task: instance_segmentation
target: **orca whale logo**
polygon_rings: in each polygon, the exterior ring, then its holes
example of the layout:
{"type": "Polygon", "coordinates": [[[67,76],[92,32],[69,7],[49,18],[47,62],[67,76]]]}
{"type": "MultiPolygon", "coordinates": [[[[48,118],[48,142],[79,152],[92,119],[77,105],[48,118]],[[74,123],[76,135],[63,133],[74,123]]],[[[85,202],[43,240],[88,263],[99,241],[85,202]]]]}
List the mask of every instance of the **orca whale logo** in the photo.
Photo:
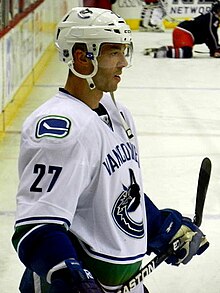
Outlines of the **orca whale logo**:
{"type": "Polygon", "coordinates": [[[132,212],[134,212],[138,207],[140,203],[140,191],[139,193],[140,188],[136,182],[133,170],[129,169],[131,183],[129,187],[127,187],[123,185],[123,190],[121,194],[120,194],[113,207],[112,212],[112,216],[115,222],[119,229],[128,235],[135,238],[140,238],[144,237],[144,228],[143,221],[138,222],[133,219],[132,218],[132,212]]]}

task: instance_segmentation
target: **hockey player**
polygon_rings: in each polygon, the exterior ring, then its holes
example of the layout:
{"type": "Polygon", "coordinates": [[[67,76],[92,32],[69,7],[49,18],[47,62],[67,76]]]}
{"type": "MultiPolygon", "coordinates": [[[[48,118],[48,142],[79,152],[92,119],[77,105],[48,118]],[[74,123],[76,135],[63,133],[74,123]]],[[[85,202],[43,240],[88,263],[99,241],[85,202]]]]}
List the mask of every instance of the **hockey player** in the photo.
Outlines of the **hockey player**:
{"type": "Polygon", "coordinates": [[[107,9],[112,10],[112,4],[113,4],[117,1],[115,0],[83,0],[83,6],[88,7],[93,7],[107,9]]]}
{"type": "MultiPolygon", "coordinates": [[[[177,211],[170,209],[159,210],[144,193],[141,174],[141,170],[136,131],[130,112],[123,106],[114,101],[113,94],[121,79],[122,70],[129,65],[132,52],[132,41],[130,28],[121,17],[108,10],[103,9],[78,7],[71,10],[59,23],[56,32],[56,45],[62,61],[68,64],[69,72],[65,87],[59,89],[58,93],[33,112],[23,124],[19,161],[19,174],[20,182],[17,194],[17,205],[15,229],[12,241],[20,259],[26,267],[19,289],[23,293],[67,293],[78,292],[85,293],[114,292],[119,289],[124,282],[137,273],[146,254],[157,253],[167,250],[169,243],[178,238],[182,240],[184,245],[177,254],[170,257],[167,262],[173,265],[186,264],[196,255],[200,254],[209,246],[205,236],[197,226],[189,219],[184,217],[177,211]]],[[[131,291],[138,293],[147,292],[141,283],[131,291]]]]}
{"type": "Polygon", "coordinates": [[[191,58],[193,55],[193,46],[197,44],[201,44],[205,43],[209,49],[210,56],[216,58],[220,58],[220,48],[217,30],[219,26],[220,20],[220,2],[217,0],[213,2],[210,12],[200,15],[192,20],[186,21],[181,22],[173,31],[173,46],[164,46],[155,50],[154,57],[157,58],[169,57],[170,58],[191,58]]]}
{"type": "Polygon", "coordinates": [[[141,17],[139,25],[139,30],[143,32],[164,32],[163,19],[166,14],[163,1],[161,0],[146,0],[143,2],[143,6],[141,12],[141,17]]]}

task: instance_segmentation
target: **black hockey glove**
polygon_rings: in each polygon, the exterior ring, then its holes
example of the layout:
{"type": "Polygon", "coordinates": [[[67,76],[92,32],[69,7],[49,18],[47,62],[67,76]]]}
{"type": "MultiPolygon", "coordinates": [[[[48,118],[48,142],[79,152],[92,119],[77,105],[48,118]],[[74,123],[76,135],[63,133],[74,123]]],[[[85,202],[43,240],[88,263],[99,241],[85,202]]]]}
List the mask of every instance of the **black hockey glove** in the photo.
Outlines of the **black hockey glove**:
{"type": "Polygon", "coordinates": [[[170,256],[166,261],[169,264],[178,266],[181,263],[186,264],[196,255],[200,255],[208,248],[209,244],[205,236],[199,228],[188,218],[184,217],[177,211],[170,209],[165,209],[160,211],[164,217],[164,220],[158,233],[153,239],[149,239],[148,246],[149,252],[153,252],[157,254],[166,252],[170,243],[172,243],[178,239],[183,243],[183,246],[170,256]]]}
{"type": "Polygon", "coordinates": [[[87,292],[94,293],[99,293],[103,292],[97,284],[91,274],[88,270],[84,270],[80,265],[75,259],[68,259],[63,262],[50,270],[47,276],[47,280],[51,285],[48,293],[89,293],[87,292]]]}
{"type": "Polygon", "coordinates": [[[209,244],[205,236],[202,232],[189,218],[183,217],[182,220],[182,224],[180,228],[171,240],[171,243],[178,239],[183,243],[184,243],[182,247],[178,250],[177,250],[175,254],[171,255],[166,261],[169,265],[170,264],[178,266],[180,263],[185,264],[186,264],[192,259],[194,255],[200,255],[208,248],[209,244]]]}

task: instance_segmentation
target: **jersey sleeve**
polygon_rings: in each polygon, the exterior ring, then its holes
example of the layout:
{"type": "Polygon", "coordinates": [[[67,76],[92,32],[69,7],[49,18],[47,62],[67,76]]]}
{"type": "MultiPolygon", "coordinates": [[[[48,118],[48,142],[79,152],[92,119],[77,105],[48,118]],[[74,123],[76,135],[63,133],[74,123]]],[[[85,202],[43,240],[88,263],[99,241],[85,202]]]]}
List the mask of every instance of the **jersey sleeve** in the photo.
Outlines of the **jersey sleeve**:
{"type": "Polygon", "coordinates": [[[219,49],[219,43],[218,35],[217,31],[219,26],[219,19],[211,13],[207,15],[209,16],[208,20],[209,22],[208,25],[208,36],[206,42],[205,42],[208,47],[210,51],[210,55],[213,55],[216,50],[219,49]]]}
{"type": "Polygon", "coordinates": [[[17,227],[12,238],[12,242],[16,250],[20,259],[24,265],[41,276],[45,278],[49,270],[56,265],[66,259],[73,258],[78,259],[77,253],[70,239],[64,226],[51,224],[45,225],[26,225],[21,227],[17,227]]]}
{"type": "Polygon", "coordinates": [[[17,195],[17,218],[16,225],[47,223],[54,223],[70,225],[75,212],[79,197],[88,184],[90,175],[88,169],[90,171],[88,158],[83,145],[78,137],[78,133],[74,124],[70,121],[69,126],[64,123],[63,117],[59,117],[55,119],[50,117],[41,117],[34,121],[31,119],[25,124],[22,135],[19,162],[19,172],[20,182],[17,195]],[[59,133],[59,138],[56,134],[59,133]]]}

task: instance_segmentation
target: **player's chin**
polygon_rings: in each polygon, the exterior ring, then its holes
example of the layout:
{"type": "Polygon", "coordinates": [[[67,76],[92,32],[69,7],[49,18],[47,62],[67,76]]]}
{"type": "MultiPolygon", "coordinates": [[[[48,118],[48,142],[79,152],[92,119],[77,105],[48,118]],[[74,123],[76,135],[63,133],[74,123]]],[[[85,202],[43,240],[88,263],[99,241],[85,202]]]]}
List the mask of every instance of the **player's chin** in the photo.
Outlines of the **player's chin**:
{"type": "Polygon", "coordinates": [[[117,90],[118,86],[119,83],[121,79],[119,78],[121,77],[117,78],[118,77],[114,78],[113,83],[112,81],[111,86],[112,90],[110,91],[114,91],[117,90]]]}
{"type": "Polygon", "coordinates": [[[105,92],[112,92],[116,91],[118,87],[118,83],[113,83],[109,84],[106,88],[105,86],[105,92]]]}
{"type": "Polygon", "coordinates": [[[118,86],[116,84],[115,86],[111,86],[109,91],[107,92],[113,92],[117,90],[118,86]]]}
{"type": "Polygon", "coordinates": [[[105,92],[112,92],[116,91],[118,87],[119,79],[114,79],[112,80],[103,86],[105,92]]]}

